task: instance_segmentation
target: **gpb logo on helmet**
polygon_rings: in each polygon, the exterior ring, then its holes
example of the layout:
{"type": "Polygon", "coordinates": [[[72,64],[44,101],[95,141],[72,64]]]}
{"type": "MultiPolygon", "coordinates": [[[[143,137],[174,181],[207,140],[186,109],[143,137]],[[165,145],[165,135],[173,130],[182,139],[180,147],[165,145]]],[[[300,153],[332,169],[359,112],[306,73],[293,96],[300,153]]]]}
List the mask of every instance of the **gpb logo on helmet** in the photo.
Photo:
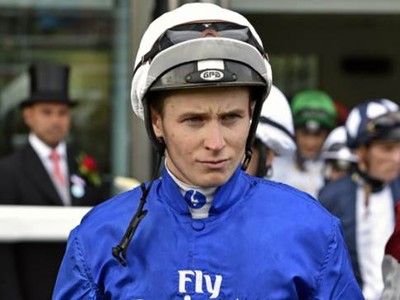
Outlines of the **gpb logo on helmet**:
{"type": "Polygon", "coordinates": [[[222,71],[218,70],[206,70],[200,73],[200,78],[207,81],[218,81],[223,79],[224,78],[224,74],[222,71]]]}

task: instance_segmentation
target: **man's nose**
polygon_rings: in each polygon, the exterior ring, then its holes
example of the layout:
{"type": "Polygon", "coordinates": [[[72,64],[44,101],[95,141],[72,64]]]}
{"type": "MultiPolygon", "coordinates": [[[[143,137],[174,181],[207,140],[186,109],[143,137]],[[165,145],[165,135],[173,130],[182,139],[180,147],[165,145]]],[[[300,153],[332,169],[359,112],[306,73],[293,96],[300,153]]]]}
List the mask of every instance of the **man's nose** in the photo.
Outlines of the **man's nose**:
{"type": "Polygon", "coordinates": [[[211,123],[208,127],[205,133],[206,137],[205,138],[205,147],[210,150],[217,151],[222,149],[225,145],[225,140],[222,125],[217,122],[211,122],[211,123]]]}
{"type": "Polygon", "coordinates": [[[396,164],[400,165],[400,143],[396,148],[392,155],[393,159],[394,160],[396,164]]]}
{"type": "Polygon", "coordinates": [[[55,122],[59,122],[65,119],[65,115],[58,113],[52,113],[49,118],[51,121],[55,122]]]}

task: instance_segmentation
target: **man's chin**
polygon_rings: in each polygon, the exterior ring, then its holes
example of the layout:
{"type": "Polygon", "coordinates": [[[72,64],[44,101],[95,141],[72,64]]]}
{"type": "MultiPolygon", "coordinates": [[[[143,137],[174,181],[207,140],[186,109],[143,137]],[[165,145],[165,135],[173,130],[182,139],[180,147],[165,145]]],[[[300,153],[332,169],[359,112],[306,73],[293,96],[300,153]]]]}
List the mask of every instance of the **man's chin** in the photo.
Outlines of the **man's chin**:
{"type": "Polygon", "coordinates": [[[221,174],[208,174],[203,177],[204,178],[199,178],[199,179],[196,185],[204,188],[221,186],[222,185],[226,183],[232,175],[233,174],[228,174],[225,173],[221,174]]]}
{"type": "Polygon", "coordinates": [[[317,158],[319,156],[316,154],[307,154],[303,155],[304,158],[308,160],[313,160],[317,158]]]}
{"type": "Polygon", "coordinates": [[[393,173],[393,175],[385,174],[385,176],[383,176],[380,178],[379,178],[380,180],[388,183],[393,181],[397,178],[399,177],[398,173],[393,173]]]}

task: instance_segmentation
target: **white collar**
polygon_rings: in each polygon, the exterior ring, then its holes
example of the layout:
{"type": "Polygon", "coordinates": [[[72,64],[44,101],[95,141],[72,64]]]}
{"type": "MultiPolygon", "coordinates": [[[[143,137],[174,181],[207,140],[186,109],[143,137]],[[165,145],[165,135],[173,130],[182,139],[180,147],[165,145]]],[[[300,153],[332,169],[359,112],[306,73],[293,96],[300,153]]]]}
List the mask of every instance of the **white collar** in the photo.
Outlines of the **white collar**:
{"type": "MultiPolygon", "coordinates": [[[[165,167],[168,173],[176,184],[178,185],[180,192],[187,202],[186,196],[187,192],[190,193],[194,191],[201,194],[205,197],[205,201],[204,205],[198,208],[190,207],[189,205],[189,210],[193,219],[203,219],[209,217],[209,211],[211,207],[213,200],[214,194],[217,188],[218,187],[212,187],[206,188],[195,186],[190,186],[176,178],[168,168],[166,163],[165,167]]],[[[193,193],[189,195],[194,195],[193,193]]]]}
{"type": "Polygon", "coordinates": [[[65,141],[61,141],[54,149],[50,147],[41,140],[40,140],[36,134],[32,133],[30,133],[28,139],[29,142],[35,151],[39,156],[44,158],[48,158],[53,150],[55,150],[59,153],[60,157],[65,158],[66,156],[66,145],[65,141]]]}
{"type": "Polygon", "coordinates": [[[217,187],[211,187],[207,188],[196,186],[191,186],[185,183],[180,180],[175,176],[172,173],[169,169],[166,163],[165,162],[165,167],[167,171],[174,181],[179,187],[181,191],[182,194],[189,190],[196,190],[202,193],[203,195],[208,196],[213,195],[217,187]]]}

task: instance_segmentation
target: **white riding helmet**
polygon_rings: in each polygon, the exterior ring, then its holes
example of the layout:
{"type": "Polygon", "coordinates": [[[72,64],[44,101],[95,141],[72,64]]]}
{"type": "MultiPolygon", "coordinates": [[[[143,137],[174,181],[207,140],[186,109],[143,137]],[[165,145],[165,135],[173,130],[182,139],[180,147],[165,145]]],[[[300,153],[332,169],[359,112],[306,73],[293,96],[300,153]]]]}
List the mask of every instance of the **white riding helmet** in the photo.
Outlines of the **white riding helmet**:
{"type": "Polygon", "coordinates": [[[278,155],[282,156],[289,155],[295,152],[297,147],[294,138],[294,130],[293,119],[290,107],[286,97],[277,87],[273,85],[269,94],[263,105],[259,122],[256,133],[256,137],[265,144],[265,146],[273,151],[278,155]]]}
{"type": "Polygon", "coordinates": [[[400,115],[399,106],[391,100],[385,99],[379,99],[367,101],[358,105],[351,110],[346,121],[347,143],[350,148],[355,148],[369,143],[375,140],[393,140],[400,141],[400,115]]]}
{"type": "Polygon", "coordinates": [[[257,91],[256,102],[253,118],[247,142],[247,154],[254,136],[262,103],[269,91],[272,80],[271,68],[266,54],[263,49],[261,40],[252,25],[241,15],[237,13],[210,3],[189,3],[161,16],[150,24],[141,41],[136,59],[131,88],[131,102],[135,114],[144,120],[148,134],[153,144],[159,152],[163,152],[164,146],[162,142],[155,137],[149,116],[147,96],[151,92],[220,86],[248,86],[257,91]]]}
{"type": "Polygon", "coordinates": [[[321,158],[325,160],[346,161],[352,163],[358,163],[358,156],[351,152],[351,151],[347,146],[347,139],[346,130],[344,126],[340,126],[331,131],[324,143],[322,149],[321,154],[321,158]]]}

